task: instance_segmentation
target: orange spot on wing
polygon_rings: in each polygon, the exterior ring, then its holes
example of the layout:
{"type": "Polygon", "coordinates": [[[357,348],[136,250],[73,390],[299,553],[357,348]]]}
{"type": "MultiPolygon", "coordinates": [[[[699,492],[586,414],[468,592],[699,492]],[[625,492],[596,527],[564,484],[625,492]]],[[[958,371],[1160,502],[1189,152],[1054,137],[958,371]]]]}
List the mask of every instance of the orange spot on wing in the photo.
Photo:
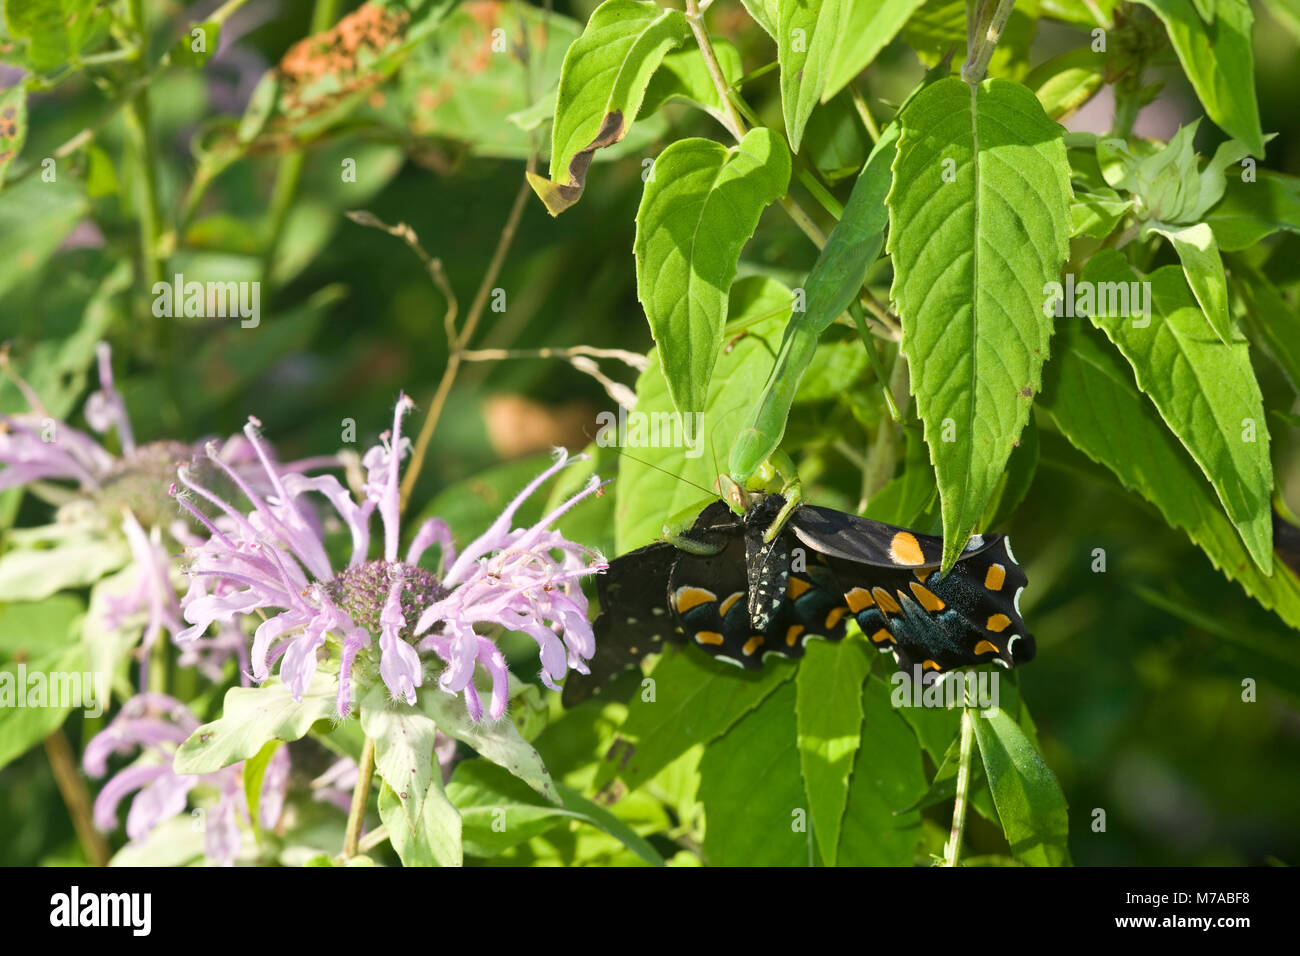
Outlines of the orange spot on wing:
{"type": "Polygon", "coordinates": [[[695,636],[698,643],[713,645],[720,645],[724,643],[722,635],[716,632],[704,631],[699,631],[695,636]]]}
{"type": "Polygon", "coordinates": [[[872,589],[872,594],[877,605],[886,613],[896,614],[901,612],[901,607],[897,601],[882,588],[876,587],[872,589]]]}
{"type": "Polygon", "coordinates": [[[870,639],[875,643],[879,644],[887,642],[897,644],[896,640],[890,631],[882,628],[871,635],[870,639]]]}
{"type": "Polygon", "coordinates": [[[719,614],[724,618],[737,601],[738,601],[744,596],[744,592],[735,592],[722,602],[719,608],[719,614]]]}
{"type": "Polygon", "coordinates": [[[764,638],[759,635],[754,635],[744,644],[742,650],[748,656],[752,656],[755,652],[764,642],[764,638]]]}
{"type": "Polygon", "coordinates": [[[871,594],[866,588],[860,587],[855,587],[845,593],[845,599],[850,610],[855,614],[867,607],[871,606],[875,603],[871,594]]]}
{"type": "Polygon", "coordinates": [[[788,646],[794,646],[800,635],[805,631],[805,625],[797,624],[789,627],[787,631],[785,641],[788,646]]]}
{"type": "Polygon", "coordinates": [[[890,545],[890,558],[895,564],[904,565],[919,565],[925,562],[924,555],[918,540],[911,532],[901,531],[894,535],[890,545]]]}
{"type": "Polygon", "coordinates": [[[679,614],[684,613],[691,609],[700,605],[712,602],[717,600],[717,595],[707,589],[690,586],[679,587],[674,596],[675,607],[679,614]]]}
{"type": "Polygon", "coordinates": [[[987,571],[984,584],[986,588],[991,591],[999,591],[1002,587],[1005,581],[1006,573],[1004,566],[1000,564],[991,564],[987,571]]]}
{"type": "Polygon", "coordinates": [[[787,596],[792,599],[796,599],[811,589],[812,585],[807,581],[791,576],[788,580],[786,591],[787,596]]]}
{"type": "Polygon", "coordinates": [[[942,611],[946,606],[945,602],[932,592],[920,584],[915,582],[910,582],[910,589],[924,609],[930,612],[935,612],[942,611]]]}
{"type": "Polygon", "coordinates": [[[987,621],[986,628],[995,633],[999,633],[1009,626],[1011,622],[1009,618],[1005,614],[999,613],[991,616],[987,621]]]}
{"type": "Polygon", "coordinates": [[[831,610],[828,614],[825,620],[825,627],[829,630],[835,629],[840,623],[845,614],[850,610],[846,607],[838,607],[831,610]]]}
{"type": "Polygon", "coordinates": [[[988,653],[999,653],[998,647],[986,640],[981,640],[974,647],[973,652],[977,655],[988,653]]]}
{"type": "Polygon", "coordinates": [[[932,659],[926,659],[922,665],[922,670],[933,670],[938,671],[942,670],[942,666],[932,659]]]}

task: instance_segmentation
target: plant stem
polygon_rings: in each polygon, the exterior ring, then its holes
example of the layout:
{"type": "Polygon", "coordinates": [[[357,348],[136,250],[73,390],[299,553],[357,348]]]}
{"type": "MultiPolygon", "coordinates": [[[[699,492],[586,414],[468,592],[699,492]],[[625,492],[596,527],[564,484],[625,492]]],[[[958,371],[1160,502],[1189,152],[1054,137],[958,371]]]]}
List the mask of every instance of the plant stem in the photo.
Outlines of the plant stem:
{"type": "Polygon", "coordinates": [[[696,0],[686,0],[687,19],[705,61],[706,67],[717,91],[722,105],[724,124],[738,142],[745,136],[744,124],[728,94],[728,85],[723,74],[703,20],[702,12],[696,0]]]}
{"type": "MultiPolygon", "coordinates": [[[[125,112],[126,126],[138,168],[136,199],[139,222],[142,269],[146,287],[152,289],[153,284],[162,280],[163,265],[159,257],[158,239],[160,231],[155,170],[157,162],[150,126],[149,86],[143,85],[127,104],[125,112]]],[[[138,48],[147,49],[149,40],[142,0],[129,0],[126,6],[127,22],[135,34],[138,48]]]]}
{"type": "Polygon", "coordinates": [[[880,130],[870,112],[865,99],[854,83],[850,83],[848,88],[855,108],[874,144],[878,143],[881,135],[880,130]]]}
{"type": "Polygon", "coordinates": [[[956,791],[952,826],[949,840],[945,847],[945,855],[944,866],[956,867],[959,863],[969,799],[970,771],[973,749],[975,712],[969,707],[963,707],[961,722],[959,763],[956,784],[956,791]]]}
{"type": "MultiPolygon", "coordinates": [[[[263,279],[270,287],[275,257],[289,212],[295,198],[307,154],[301,149],[296,149],[281,158],[272,195],[269,232],[263,260],[263,279]]],[[[338,18],[339,0],[315,0],[309,27],[309,35],[316,35],[329,29],[338,18]]]]}
{"type": "Polygon", "coordinates": [[[367,736],[364,742],[359,764],[357,781],[354,789],[348,818],[342,855],[345,860],[356,856],[373,777],[375,746],[373,739],[367,736]]]}
{"type": "Polygon", "coordinates": [[[60,793],[69,813],[79,840],[88,860],[92,865],[100,867],[106,866],[110,858],[109,848],[103,836],[94,825],[92,807],[90,797],[64,729],[60,727],[44,739],[44,748],[60,793]]]}
{"type": "Polygon", "coordinates": [[[998,4],[986,29],[981,35],[976,36],[983,24],[983,16],[988,0],[981,0],[976,15],[968,21],[968,55],[966,64],[962,67],[962,78],[973,87],[977,86],[983,79],[994,51],[1014,7],[1015,0],[998,0],[998,4]]]}

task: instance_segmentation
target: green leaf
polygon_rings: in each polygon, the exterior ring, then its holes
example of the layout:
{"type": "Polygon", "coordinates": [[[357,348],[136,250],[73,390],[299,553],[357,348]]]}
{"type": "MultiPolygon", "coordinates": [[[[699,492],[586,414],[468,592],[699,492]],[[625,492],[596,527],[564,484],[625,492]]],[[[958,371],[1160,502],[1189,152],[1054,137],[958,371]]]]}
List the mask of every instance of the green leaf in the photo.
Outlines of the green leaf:
{"type": "MultiPolygon", "coordinates": [[[[654,700],[647,701],[640,695],[631,702],[619,736],[634,743],[630,756],[626,744],[616,750],[620,777],[632,789],[655,776],[659,771],[696,744],[707,743],[720,737],[794,675],[796,668],[793,660],[772,660],[759,672],[742,671],[687,649],[663,655],[649,676],[654,682],[654,700]]],[[[795,740],[792,728],[789,744],[793,753],[795,740]]],[[[793,696],[790,717],[793,728],[793,696]]]]}
{"type": "Polygon", "coordinates": [[[377,808],[391,844],[405,866],[459,866],[463,865],[462,821],[458,812],[444,792],[440,780],[431,783],[418,800],[419,812],[411,810],[412,799],[420,793],[413,787],[407,789],[407,801],[385,780],[381,785],[377,808]]]}
{"type": "Polygon", "coordinates": [[[890,702],[890,689],[884,681],[869,678],[865,687],[861,743],[855,763],[843,822],[837,859],[840,866],[911,866],[921,837],[920,814],[906,811],[927,790],[917,739],[890,702]]]}
{"type": "Polygon", "coordinates": [[[1220,343],[1208,329],[1179,269],[1167,265],[1143,280],[1117,251],[1107,250],[1089,261],[1082,278],[1101,294],[1102,283],[1150,283],[1150,315],[1140,322],[1125,315],[1099,315],[1103,308],[1100,301],[1087,310],[1094,324],[1105,332],[1133,366],[1139,388],[1151,398],[1172,432],[1179,438],[1212,485],[1259,567],[1267,574],[1272,569],[1272,523],[1270,501],[1274,481],[1268,452],[1269,442],[1262,401],[1244,337],[1234,330],[1229,344],[1220,343]]]}
{"type": "Polygon", "coordinates": [[[778,6],[779,0],[741,0],[744,6],[754,20],[775,40],[777,34],[777,25],[779,14],[778,6]]]}
{"type": "Polygon", "coordinates": [[[1060,120],[1070,115],[1092,97],[1104,81],[1105,55],[1095,51],[1089,45],[1070,50],[1044,62],[1030,72],[1024,79],[1025,85],[1034,90],[1048,118],[1060,120]]]}
{"type": "Polygon", "coordinates": [[[79,597],[71,594],[58,594],[40,602],[23,602],[0,605],[0,660],[32,659],[76,643],[81,632],[73,627],[84,618],[85,605],[79,597]]]}
{"type": "Polygon", "coordinates": [[[891,122],[862,168],[841,218],[832,231],[805,282],[805,312],[792,314],[769,376],[758,397],[744,429],[732,445],[729,455],[729,472],[739,480],[748,476],[777,449],[782,439],[788,415],[800,383],[816,351],[821,334],[846,309],[862,287],[867,271],[879,255],[888,218],[884,201],[892,181],[891,167],[896,153],[899,127],[891,122]]]}
{"type": "Polygon", "coordinates": [[[218,49],[220,37],[220,22],[209,21],[191,25],[177,40],[172,49],[172,59],[175,64],[201,69],[218,49]]]}
{"type": "Polygon", "coordinates": [[[871,653],[862,641],[849,639],[834,644],[818,640],[809,642],[796,679],[797,740],[810,817],[822,858],[828,866],[835,866],[842,817],[847,800],[850,775],[859,745],[863,718],[863,685],[871,668],[871,653]]]}
{"type": "Polygon", "coordinates": [[[1119,222],[1133,207],[1133,200],[1121,198],[1113,189],[1103,193],[1077,192],[1071,206],[1071,237],[1088,236],[1101,239],[1109,236],[1119,222]]]}
{"type": "Polygon", "coordinates": [[[711,140],[692,138],[672,143],[656,160],[638,209],[635,247],[638,295],[657,343],[674,406],[683,413],[705,410],[710,382],[722,345],[722,331],[727,319],[729,293],[743,246],[752,236],[763,208],[786,193],[791,171],[789,155],[779,135],[764,127],[750,130],[738,146],[729,149],[711,140]]]}
{"type": "MultiPolygon", "coordinates": [[[[616,499],[615,528],[616,553],[621,554],[657,539],[666,519],[693,505],[703,506],[704,488],[711,488],[718,476],[716,444],[740,428],[750,395],[759,393],[792,310],[791,290],[772,278],[753,276],[738,280],[732,287],[728,309],[731,319],[730,330],[744,330],[719,359],[708,387],[708,398],[692,444],[642,440],[638,446],[630,431],[625,446],[630,454],[621,456],[618,479],[613,486],[616,499]]],[[[676,417],[657,349],[651,351],[649,365],[637,381],[637,411],[653,420],[658,416],[676,417]]]]}
{"type": "Polygon", "coordinates": [[[824,88],[821,93],[821,102],[826,103],[864,70],[889,43],[912,14],[925,0],[880,0],[876,2],[858,2],[847,0],[847,19],[843,27],[839,42],[833,50],[824,88]]]}
{"type": "Polygon", "coordinates": [[[1049,866],[1069,865],[1068,842],[1068,810],[1064,796],[1053,774],[1019,726],[999,708],[981,712],[974,718],[975,733],[993,797],[1004,832],[1015,858],[1030,865],[1049,866]]]}
{"type": "Polygon", "coordinates": [[[1228,252],[1247,249],[1278,230],[1300,233],[1300,178],[1266,170],[1252,171],[1256,179],[1247,182],[1239,176],[1228,177],[1223,198],[1206,213],[1204,220],[1214,231],[1219,247],[1228,252]]]}
{"type": "Polygon", "coordinates": [[[3,186],[6,171],[21,151],[26,138],[27,129],[26,88],[21,82],[0,93],[0,187],[3,186]]]}
{"type": "Polygon", "coordinates": [[[1163,24],[1186,74],[1210,118],[1233,137],[1242,141],[1254,156],[1263,157],[1265,145],[1256,98],[1251,31],[1254,17],[1246,0],[1216,0],[1215,24],[1209,26],[1198,16],[1192,0],[1136,0],[1154,11],[1163,24]]]}
{"type": "Polygon", "coordinates": [[[620,141],[636,120],[646,88],[666,54],[685,40],[691,31],[681,11],[662,8],[648,0],[607,0],[594,11],[581,36],[568,48],[562,69],[553,130],[549,180],[530,174],[528,180],[554,217],[575,203],[581,196],[594,151],[620,141]]]}
{"type": "Polygon", "coordinates": [[[1230,344],[1232,340],[1232,328],[1228,302],[1226,274],[1211,227],[1204,223],[1187,226],[1179,226],[1150,223],[1143,230],[1143,237],[1155,232],[1170,240],[1182,264],[1183,274],[1206,320],[1222,343],[1230,344]]]}
{"type": "Polygon", "coordinates": [[[913,390],[937,474],[943,512],[944,568],[951,566],[983,513],[1029,414],[1033,394],[1038,390],[1053,324],[1042,310],[1042,289],[1058,277],[1068,250],[1070,211],[1069,168],[1059,126],[1047,119],[1034,95],[1023,86],[994,78],[979,85],[977,99],[965,82],[949,77],[920,92],[899,119],[902,127],[890,196],[889,250],[896,268],[892,292],[901,319],[913,390]]]}
{"type": "Polygon", "coordinates": [[[65,173],[52,182],[43,181],[43,170],[6,187],[0,197],[0,300],[23,282],[41,276],[44,266],[87,212],[89,204],[76,180],[65,173]],[[29,228],[34,221],[42,225],[37,231],[29,228]]]}
{"type": "Polygon", "coordinates": [[[292,741],[304,737],[316,721],[332,719],[336,714],[337,683],[335,677],[318,672],[301,701],[295,701],[287,688],[277,680],[257,688],[235,687],[226,692],[222,717],[196,729],[177,751],[173,763],[176,774],[201,774],[213,772],[254,756],[271,740],[292,741]]]}
{"type": "Polygon", "coordinates": [[[464,743],[488,760],[502,767],[551,802],[558,805],[561,801],[552,778],[536,749],[524,740],[515,725],[507,717],[495,722],[489,721],[475,722],[470,718],[461,697],[447,694],[436,687],[427,687],[418,696],[417,702],[422,712],[431,718],[442,733],[464,743]]]}
{"type": "Polygon", "coordinates": [[[1234,283],[1245,306],[1245,319],[1252,338],[1256,344],[1262,342],[1287,375],[1293,389],[1300,392],[1300,313],[1291,307],[1275,286],[1265,276],[1238,257],[1232,262],[1234,283]]]}
{"type": "MultiPolygon", "coordinates": [[[[705,61],[697,48],[667,54],[652,78],[646,90],[640,113],[647,117],[669,102],[686,102],[701,108],[725,125],[724,108],[705,61]]],[[[730,85],[734,84],[743,76],[744,70],[740,55],[733,45],[723,40],[714,39],[713,46],[724,80],[730,85]]]]}
{"type": "Polygon", "coordinates": [[[23,601],[40,600],[63,589],[85,587],[121,568],[130,561],[130,552],[123,540],[115,536],[107,539],[83,538],[66,538],[47,548],[38,549],[16,548],[0,557],[0,601],[23,601]]]}
{"type": "MultiPolygon", "coordinates": [[[[461,866],[461,825],[459,817],[443,792],[440,768],[434,751],[436,724],[428,714],[401,701],[390,701],[387,687],[380,683],[372,688],[361,703],[359,715],[362,729],[375,745],[375,769],[391,795],[387,805],[381,793],[380,814],[405,865],[461,866]]],[[[425,690],[425,697],[441,696],[439,689],[425,690]]]]}
{"type": "Polygon", "coordinates": [[[5,4],[5,19],[11,36],[28,41],[24,57],[36,73],[49,73],[73,60],[91,44],[104,36],[110,19],[110,12],[94,0],[8,0],[5,4]]]}
{"type": "Polygon", "coordinates": [[[260,836],[262,826],[260,804],[265,775],[272,759],[284,742],[277,740],[271,740],[254,756],[245,761],[242,773],[243,788],[253,829],[260,836]]]}
{"type": "Polygon", "coordinates": [[[457,765],[447,786],[447,794],[458,809],[464,822],[465,850],[472,855],[488,857],[497,855],[566,822],[577,821],[593,826],[617,840],[651,865],[663,866],[663,858],[649,843],[624,822],[567,786],[559,785],[562,806],[538,802],[534,793],[498,768],[483,760],[467,760],[457,765]]]}
{"type": "Polygon", "coordinates": [[[56,678],[60,684],[71,675],[81,675],[84,669],[84,652],[80,644],[72,644],[52,653],[19,664],[15,662],[0,663],[0,768],[26,752],[60,727],[72,710],[72,702],[87,706],[85,699],[62,704],[62,694],[54,693],[56,678]]]}
{"type": "Polygon", "coordinates": [[[1226,576],[1236,581],[1264,607],[1273,610],[1292,627],[1300,628],[1300,580],[1277,567],[1271,577],[1260,571],[1196,465],[1179,442],[1153,414],[1150,404],[1134,383],[1132,370],[1100,334],[1068,321],[1057,330],[1061,340],[1040,403],[1068,439],[1087,456],[1111,469],[1123,485],[1153,503],[1170,525],[1184,530],[1226,576]]]}
{"type": "Polygon", "coordinates": [[[795,687],[786,682],[705,751],[700,763],[699,797],[705,808],[706,822],[703,849],[706,862],[714,866],[807,866],[815,859],[807,800],[800,776],[799,752],[796,744],[795,687]]]}
{"type": "Polygon", "coordinates": [[[791,148],[798,153],[809,117],[827,89],[831,71],[835,63],[836,51],[842,37],[846,36],[850,6],[849,0],[778,0],[776,28],[783,112],[791,148]]]}
{"type": "Polygon", "coordinates": [[[1039,444],[1037,427],[1032,417],[1021,435],[1019,443],[1010,457],[1006,470],[995,489],[990,505],[980,522],[980,527],[987,530],[995,530],[1004,527],[1029,492],[1036,476],[1039,457],[1039,444]]]}

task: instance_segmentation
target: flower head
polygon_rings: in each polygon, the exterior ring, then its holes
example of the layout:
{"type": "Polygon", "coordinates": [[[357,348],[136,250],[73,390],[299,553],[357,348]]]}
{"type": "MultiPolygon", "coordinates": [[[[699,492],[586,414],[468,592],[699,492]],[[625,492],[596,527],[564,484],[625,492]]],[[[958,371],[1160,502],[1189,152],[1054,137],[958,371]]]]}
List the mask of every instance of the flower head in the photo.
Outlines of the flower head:
{"type": "Polygon", "coordinates": [[[501,716],[509,694],[505,658],[491,640],[472,630],[475,623],[494,623],[532,635],[540,646],[544,680],[550,687],[571,666],[583,671],[595,648],[578,579],[606,567],[599,554],[567,541],[550,527],[555,519],[600,485],[594,476],[584,490],[532,529],[509,528],[522,501],[568,461],[564,454],[514,500],[488,531],[457,557],[447,524],[433,517],[418,527],[404,556],[400,554],[399,468],[410,444],[402,435],[402,420],[413,404],[403,395],[396,405],[392,429],[362,459],[367,475],[356,497],[333,477],[284,474],[268,451],[253,419],[244,432],[260,458],[269,492],[261,494],[210,451],[211,460],[238,488],[250,509],[242,512],[201,482],[190,468],[179,469],[180,482],[190,493],[180,501],[208,530],[208,539],[190,551],[192,586],[182,603],[189,628],[180,636],[182,641],[206,632],[211,625],[258,613],[262,619],[254,635],[251,657],[253,678],[264,681],[278,660],[280,677],[298,700],[306,692],[322,655],[337,656],[339,679],[337,710],[342,717],[350,711],[352,672],[360,654],[378,644],[378,673],[392,696],[413,704],[425,673],[419,650],[434,651],[446,664],[438,682],[445,692],[464,692],[471,716],[483,715],[472,673],[476,662],[483,665],[493,681],[491,716],[501,716]],[[352,552],[344,568],[333,568],[320,530],[303,498],[308,492],[324,497],[351,534],[352,552]],[[383,529],[382,557],[370,558],[370,518],[378,510],[383,529]],[[441,577],[419,563],[432,544],[438,544],[446,571],[441,577]],[[215,508],[213,520],[195,507],[190,498],[215,508]]]}
{"type": "MultiPolygon", "coordinates": [[[[96,826],[108,832],[117,826],[117,806],[129,793],[136,792],[126,819],[127,837],[133,842],[142,842],[157,825],[184,812],[192,790],[205,785],[217,790],[217,803],[207,810],[204,832],[205,854],[222,865],[232,865],[241,843],[239,821],[251,819],[242,783],[242,762],[205,775],[175,774],[172,765],[174,752],[200,724],[182,702],[158,693],[141,693],[127,701],[108,726],[90,741],[82,758],[87,774],[98,778],[106,774],[109,755],[141,751],[139,759],[113,776],[102,788],[93,806],[96,826]]],[[[289,759],[287,747],[276,750],[263,779],[259,810],[260,822],[264,828],[272,828],[280,818],[288,783],[289,759]]]]}

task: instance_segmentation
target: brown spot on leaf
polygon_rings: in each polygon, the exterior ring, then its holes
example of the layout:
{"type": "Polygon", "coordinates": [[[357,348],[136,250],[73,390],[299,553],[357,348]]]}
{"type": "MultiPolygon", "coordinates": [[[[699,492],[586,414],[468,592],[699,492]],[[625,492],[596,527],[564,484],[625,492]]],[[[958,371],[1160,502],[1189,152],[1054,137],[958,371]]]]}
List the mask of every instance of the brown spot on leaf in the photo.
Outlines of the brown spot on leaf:
{"type": "Polygon", "coordinates": [[[1025,397],[1027,398],[1032,397],[1033,393],[1032,387],[1030,385],[1026,385],[1021,389],[1019,393],[1021,397],[1025,397]]]}

